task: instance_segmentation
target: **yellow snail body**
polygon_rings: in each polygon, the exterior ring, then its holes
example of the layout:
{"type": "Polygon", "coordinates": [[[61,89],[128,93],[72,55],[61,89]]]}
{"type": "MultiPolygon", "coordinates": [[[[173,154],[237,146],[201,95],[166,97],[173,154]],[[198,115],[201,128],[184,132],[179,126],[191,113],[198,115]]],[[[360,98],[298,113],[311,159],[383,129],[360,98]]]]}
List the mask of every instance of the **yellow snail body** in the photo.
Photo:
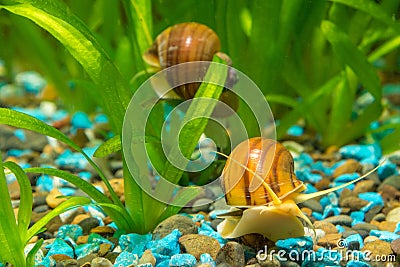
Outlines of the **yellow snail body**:
{"type": "MultiPolygon", "coordinates": [[[[212,61],[214,55],[216,54],[223,59],[231,66],[231,59],[225,54],[220,52],[220,41],[218,35],[210,28],[202,24],[194,22],[185,23],[177,24],[166,29],[157,36],[153,44],[143,55],[145,62],[151,66],[161,70],[181,63],[196,61],[212,61]]],[[[174,88],[174,92],[180,97],[186,99],[190,99],[194,97],[201,83],[190,83],[174,88]]],[[[221,101],[228,104],[233,110],[237,110],[238,104],[238,97],[229,90],[225,90],[221,96],[221,101]]],[[[187,78],[186,73],[175,74],[167,77],[170,84],[172,80],[176,82],[183,81],[187,78]]],[[[194,71],[199,72],[197,77],[204,77],[207,69],[190,69],[192,66],[188,66],[187,72],[194,71]]]]}
{"type": "Polygon", "coordinates": [[[224,190],[227,204],[234,207],[229,212],[220,216],[226,219],[218,225],[218,232],[225,238],[235,238],[246,234],[259,233],[273,241],[286,238],[304,236],[304,226],[298,218],[302,218],[314,230],[313,225],[296,204],[337,190],[345,187],[362,179],[377,169],[379,166],[362,176],[350,182],[330,189],[308,194],[301,193],[307,187],[295,176],[293,159],[289,151],[281,144],[273,140],[260,137],[255,137],[240,143],[232,152],[228,158],[222,176],[221,185],[224,190]]]}

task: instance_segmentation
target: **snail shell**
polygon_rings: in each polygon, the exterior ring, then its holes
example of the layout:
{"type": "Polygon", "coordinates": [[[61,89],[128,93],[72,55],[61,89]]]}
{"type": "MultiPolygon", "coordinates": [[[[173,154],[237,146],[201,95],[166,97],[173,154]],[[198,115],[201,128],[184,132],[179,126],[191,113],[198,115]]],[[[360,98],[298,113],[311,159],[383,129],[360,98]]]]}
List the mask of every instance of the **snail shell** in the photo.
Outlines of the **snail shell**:
{"type": "MultiPolygon", "coordinates": [[[[194,61],[212,61],[214,55],[217,54],[229,64],[230,66],[232,62],[229,56],[219,51],[221,46],[219,37],[214,31],[205,25],[194,22],[177,24],[166,29],[157,36],[154,43],[143,55],[145,62],[154,67],[161,69],[167,68],[177,64],[194,61]]],[[[193,98],[201,83],[190,83],[174,88],[174,92],[180,97],[187,99],[193,98]]],[[[237,95],[230,90],[225,90],[222,94],[220,100],[230,106],[233,110],[237,110],[239,103],[237,95]]],[[[180,83],[179,81],[185,81],[187,77],[186,73],[173,74],[167,77],[171,85],[173,81],[180,83]]],[[[204,77],[207,70],[192,69],[188,66],[187,72],[197,72],[197,77],[204,77]]],[[[236,81],[236,73],[230,73],[227,82],[232,86],[236,81]]],[[[228,112],[218,111],[218,105],[215,112],[222,117],[229,114],[221,114],[228,112]]]]}
{"type": "Polygon", "coordinates": [[[345,187],[362,179],[372,173],[383,164],[383,162],[371,171],[348,183],[318,192],[307,194],[301,193],[305,188],[304,184],[298,180],[294,173],[293,159],[289,151],[276,141],[259,137],[255,137],[240,143],[232,152],[228,159],[222,175],[222,187],[226,193],[225,197],[228,205],[233,206],[230,212],[219,216],[226,219],[218,225],[217,229],[223,238],[235,238],[246,234],[259,233],[273,241],[290,237],[304,236],[304,226],[298,218],[302,218],[314,230],[313,225],[307,216],[303,214],[297,204],[316,197],[321,196],[345,187]]]}
{"type": "Polygon", "coordinates": [[[269,186],[280,199],[290,197],[290,195],[305,190],[305,185],[295,176],[293,159],[289,151],[281,144],[271,139],[255,137],[241,143],[233,150],[226,163],[222,176],[222,187],[224,191],[227,204],[231,206],[244,207],[263,205],[273,202],[273,197],[263,185],[263,181],[269,185],[269,186]],[[263,180],[256,178],[260,176],[263,180]],[[249,172],[254,169],[254,173],[249,172]],[[237,162],[243,163],[239,165],[237,162]],[[235,158],[235,161],[230,160],[235,158]]]}

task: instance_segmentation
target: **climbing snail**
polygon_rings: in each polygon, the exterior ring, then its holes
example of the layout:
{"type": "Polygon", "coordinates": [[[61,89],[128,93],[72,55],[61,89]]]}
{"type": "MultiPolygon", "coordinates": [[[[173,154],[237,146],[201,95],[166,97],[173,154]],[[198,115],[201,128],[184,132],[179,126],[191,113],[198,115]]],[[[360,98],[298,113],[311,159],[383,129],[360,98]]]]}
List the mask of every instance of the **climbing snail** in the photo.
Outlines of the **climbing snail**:
{"type": "MultiPolygon", "coordinates": [[[[205,25],[194,22],[188,22],[172,26],[166,29],[157,36],[152,46],[144,53],[143,58],[145,62],[151,66],[160,69],[164,69],[182,63],[194,61],[212,61],[214,55],[216,54],[223,59],[230,65],[232,60],[225,54],[220,52],[220,41],[218,35],[211,29],[205,25]]],[[[174,92],[179,96],[185,99],[190,99],[194,97],[201,83],[190,83],[174,88],[174,92]]],[[[221,96],[221,100],[226,103],[236,111],[238,104],[238,97],[232,92],[226,89],[221,96]]],[[[186,77],[186,73],[180,73],[168,77],[169,80],[174,79],[174,81],[184,81],[186,77]]],[[[205,77],[206,69],[197,70],[199,77],[205,77]]],[[[230,73],[227,81],[234,84],[235,75],[230,73]]],[[[187,71],[192,71],[189,66],[187,71]]]]}
{"type": "Polygon", "coordinates": [[[293,159],[290,153],[282,144],[270,139],[259,137],[255,137],[240,143],[229,156],[221,177],[221,185],[224,191],[227,204],[234,207],[229,212],[220,216],[225,220],[218,225],[218,232],[225,238],[233,238],[248,234],[255,233],[261,234],[273,241],[293,237],[304,236],[304,227],[299,218],[301,218],[314,230],[312,223],[301,211],[297,204],[316,197],[338,190],[362,179],[377,169],[380,165],[362,176],[350,182],[330,189],[308,194],[301,193],[307,187],[295,176],[293,159]]]}

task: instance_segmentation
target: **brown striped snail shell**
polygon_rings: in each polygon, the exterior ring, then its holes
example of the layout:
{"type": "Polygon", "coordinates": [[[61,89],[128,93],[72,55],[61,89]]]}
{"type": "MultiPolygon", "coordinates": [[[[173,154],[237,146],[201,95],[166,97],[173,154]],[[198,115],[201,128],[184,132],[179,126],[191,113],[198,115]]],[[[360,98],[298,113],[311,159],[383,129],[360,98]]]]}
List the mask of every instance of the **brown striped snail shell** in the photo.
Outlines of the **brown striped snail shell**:
{"type": "MultiPolygon", "coordinates": [[[[216,53],[230,65],[232,60],[225,54],[220,52],[220,40],[217,34],[211,29],[205,25],[194,22],[188,22],[174,25],[166,29],[157,36],[154,43],[143,55],[145,62],[154,67],[161,69],[167,68],[177,64],[194,61],[211,61],[216,53]]],[[[174,88],[174,92],[179,96],[185,99],[190,99],[194,97],[201,83],[190,83],[174,88]]],[[[221,100],[229,105],[232,109],[237,110],[238,104],[238,97],[232,92],[226,89],[221,96],[221,100]]],[[[185,72],[180,75],[167,78],[175,81],[184,81],[186,77],[185,72]]],[[[199,70],[198,77],[204,77],[206,70],[199,70]]],[[[232,84],[232,76],[230,82],[232,84]]]]}
{"type": "Polygon", "coordinates": [[[261,234],[273,241],[293,237],[304,236],[304,227],[299,218],[301,218],[314,230],[312,223],[296,204],[338,190],[362,179],[377,169],[382,163],[374,169],[360,177],[348,183],[332,188],[318,192],[308,194],[300,193],[305,189],[305,185],[295,177],[293,159],[289,151],[281,144],[273,140],[260,137],[255,137],[241,143],[233,150],[228,159],[222,175],[221,185],[225,193],[225,197],[228,205],[232,206],[231,212],[219,216],[226,219],[216,227],[223,238],[235,238],[243,235],[256,233],[261,234]]]}

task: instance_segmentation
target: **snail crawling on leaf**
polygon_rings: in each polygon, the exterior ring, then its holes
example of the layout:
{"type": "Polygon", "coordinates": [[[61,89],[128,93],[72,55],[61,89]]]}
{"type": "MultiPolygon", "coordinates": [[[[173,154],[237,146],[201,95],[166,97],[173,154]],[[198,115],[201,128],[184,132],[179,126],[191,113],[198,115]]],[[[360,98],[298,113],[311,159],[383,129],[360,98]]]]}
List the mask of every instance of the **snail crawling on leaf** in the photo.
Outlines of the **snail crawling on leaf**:
{"type": "Polygon", "coordinates": [[[225,198],[228,205],[233,207],[230,212],[220,215],[225,220],[219,224],[217,229],[223,238],[234,238],[248,234],[256,233],[261,234],[273,241],[286,238],[304,236],[304,227],[299,218],[303,219],[313,230],[314,228],[307,216],[303,214],[297,204],[305,201],[343,188],[364,178],[376,170],[379,166],[360,177],[348,183],[318,192],[308,194],[300,193],[307,188],[295,175],[293,159],[289,151],[281,144],[271,139],[256,137],[240,143],[232,152],[228,158],[222,174],[221,185],[225,193],[225,198]]]}
{"type": "MultiPolygon", "coordinates": [[[[219,37],[214,31],[205,25],[194,22],[187,22],[174,25],[166,29],[157,36],[152,46],[144,53],[143,58],[146,63],[158,70],[165,69],[172,66],[183,63],[197,61],[212,61],[214,55],[217,55],[231,65],[231,60],[228,55],[220,52],[221,46],[219,37]]],[[[190,99],[194,97],[201,83],[189,83],[178,87],[173,90],[178,97],[185,99],[190,99]]],[[[238,96],[229,90],[224,90],[220,98],[222,102],[228,104],[232,109],[237,110],[238,102],[238,96]]],[[[187,76],[184,72],[167,77],[176,81],[184,81],[187,76]]],[[[194,71],[198,72],[198,77],[203,77],[206,73],[206,69],[191,69],[193,66],[188,66],[186,71],[194,71]]],[[[235,73],[229,73],[228,81],[231,85],[235,83],[235,73]]],[[[176,97],[169,93],[169,97],[176,98],[176,97]]]]}

